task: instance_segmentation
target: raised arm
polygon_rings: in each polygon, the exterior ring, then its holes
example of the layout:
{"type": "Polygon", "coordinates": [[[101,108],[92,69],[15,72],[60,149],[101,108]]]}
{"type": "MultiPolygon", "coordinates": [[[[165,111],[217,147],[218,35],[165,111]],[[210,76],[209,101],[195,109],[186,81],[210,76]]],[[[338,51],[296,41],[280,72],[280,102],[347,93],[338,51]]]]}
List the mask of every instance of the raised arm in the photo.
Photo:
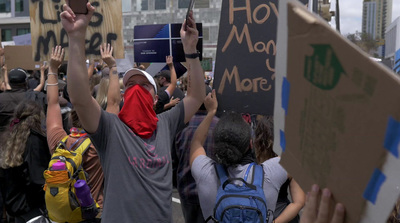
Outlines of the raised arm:
{"type": "Polygon", "coordinates": [[[81,14],[75,15],[69,6],[68,3],[63,5],[63,11],[61,14],[61,22],[69,37],[69,55],[67,76],[68,94],[69,92],[70,99],[77,113],[83,128],[89,133],[95,133],[98,127],[101,113],[101,108],[91,94],[89,87],[89,80],[85,60],[86,62],[85,53],[85,37],[88,24],[94,12],[95,8],[88,2],[87,4],[88,14],[86,15],[81,14]]]}
{"type": "MultiPolygon", "coordinates": [[[[194,58],[185,58],[188,66],[188,87],[187,96],[183,99],[184,103],[185,117],[185,123],[189,122],[191,118],[197,111],[203,102],[205,95],[205,89],[203,69],[202,68],[198,57],[194,58]]],[[[196,47],[198,40],[198,32],[195,21],[193,17],[193,13],[192,10],[189,14],[188,21],[185,20],[181,28],[180,33],[183,45],[185,55],[193,54],[197,53],[196,47]],[[186,25],[187,30],[183,29],[186,25]]]]}
{"type": "Polygon", "coordinates": [[[48,67],[44,62],[40,69],[40,80],[39,85],[32,91],[37,91],[41,92],[44,87],[45,81],[45,72],[48,68],[48,67]]]}
{"type": "Polygon", "coordinates": [[[119,78],[116,65],[116,61],[112,55],[113,51],[113,47],[109,44],[104,43],[104,44],[100,46],[100,53],[101,51],[102,60],[106,63],[110,70],[109,71],[110,75],[109,76],[109,85],[107,95],[107,107],[106,111],[114,114],[118,115],[119,111],[120,111],[119,107],[121,100],[120,86],[119,82],[119,78]]]}
{"type": "Polygon", "coordinates": [[[295,218],[300,211],[303,207],[305,203],[305,194],[301,188],[294,179],[292,179],[289,186],[290,192],[293,202],[288,205],[285,209],[274,221],[274,223],[285,223],[289,222],[294,218],[295,218]]]}
{"type": "Polygon", "coordinates": [[[4,47],[3,49],[2,45],[0,41],[0,67],[4,66],[5,64],[4,58],[5,60],[4,53],[4,47]]]}
{"type": "Polygon", "coordinates": [[[208,134],[208,131],[210,127],[213,118],[216,113],[218,105],[218,102],[217,102],[215,90],[213,90],[211,94],[210,92],[206,97],[204,101],[204,104],[207,110],[207,114],[205,118],[198,127],[193,137],[191,145],[190,154],[190,165],[191,167],[193,163],[196,158],[201,155],[206,155],[206,153],[203,146],[208,134]]]}
{"type": "Polygon", "coordinates": [[[8,65],[4,64],[1,69],[2,69],[4,80],[2,84],[1,82],[1,87],[3,91],[7,90],[11,90],[12,89],[10,85],[9,84],[8,73],[7,66],[8,65]]]}
{"type": "MultiPolygon", "coordinates": [[[[166,56],[166,62],[168,66],[170,71],[171,77],[170,81],[171,81],[169,86],[167,87],[166,91],[171,95],[173,94],[176,88],[177,81],[177,77],[173,62],[173,57],[171,56],[166,56]]],[[[174,107],[180,100],[180,98],[173,98],[173,96],[171,96],[170,102],[164,105],[164,110],[171,108],[169,107],[174,107]]]]}
{"type": "Polygon", "coordinates": [[[63,126],[62,121],[61,111],[59,103],[59,99],[58,74],[58,69],[63,61],[64,55],[64,50],[61,46],[57,46],[52,49],[51,59],[50,62],[47,83],[47,102],[48,100],[46,123],[47,131],[51,132],[55,128],[59,128],[63,126]]]}

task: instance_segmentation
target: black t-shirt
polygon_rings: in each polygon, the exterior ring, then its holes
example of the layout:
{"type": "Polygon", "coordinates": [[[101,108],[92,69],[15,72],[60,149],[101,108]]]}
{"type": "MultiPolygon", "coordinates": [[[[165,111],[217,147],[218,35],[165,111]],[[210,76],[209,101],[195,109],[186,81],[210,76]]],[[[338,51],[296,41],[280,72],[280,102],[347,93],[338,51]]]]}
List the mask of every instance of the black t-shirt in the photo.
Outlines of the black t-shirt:
{"type": "Polygon", "coordinates": [[[51,156],[48,147],[46,137],[32,130],[27,140],[26,147],[23,157],[24,161],[23,164],[17,167],[9,168],[4,170],[5,184],[5,189],[6,188],[4,201],[5,201],[7,211],[10,215],[15,216],[23,215],[35,209],[45,207],[44,192],[42,187],[45,182],[43,175],[44,170],[47,169],[51,156]]]}
{"type": "MultiPolygon", "coordinates": [[[[167,86],[163,86],[165,87],[161,87],[158,91],[158,101],[156,105],[155,110],[156,114],[158,114],[168,110],[172,108],[172,107],[165,110],[164,109],[164,105],[168,103],[169,103],[170,99],[167,92],[166,91],[167,86]]],[[[184,93],[178,88],[176,88],[172,95],[175,98],[173,99],[178,98],[182,101],[185,96],[184,93]]]]}

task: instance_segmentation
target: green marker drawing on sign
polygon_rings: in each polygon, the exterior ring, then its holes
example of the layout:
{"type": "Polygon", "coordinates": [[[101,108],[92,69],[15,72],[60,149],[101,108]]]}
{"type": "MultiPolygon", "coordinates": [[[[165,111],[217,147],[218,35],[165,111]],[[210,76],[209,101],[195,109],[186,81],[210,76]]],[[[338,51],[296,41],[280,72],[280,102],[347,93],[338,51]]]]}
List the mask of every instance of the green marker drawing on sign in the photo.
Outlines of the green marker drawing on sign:
{"type": "Polygon", "coordinates": [[[345,74],[343,68],[340,63],[331,46],[326,44],[322,45],[311,45],[314,50],[313,56],[306,56],[305,61],[305,66],[304,77],[308,80],[314,85],[321,89],[326,90],[331,90],[336,86],[339,81],[341,74],[345,74]]]}

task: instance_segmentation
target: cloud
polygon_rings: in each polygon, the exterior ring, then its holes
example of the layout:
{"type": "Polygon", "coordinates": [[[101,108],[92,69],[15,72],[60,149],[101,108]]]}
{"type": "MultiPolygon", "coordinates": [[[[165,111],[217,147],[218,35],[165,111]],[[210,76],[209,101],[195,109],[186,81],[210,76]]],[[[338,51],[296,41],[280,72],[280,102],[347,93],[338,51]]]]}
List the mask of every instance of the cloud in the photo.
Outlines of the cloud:
{"type": "MultiPolygon", "coordinates": [[[[357,31],[361,31],[362,27],[362,0],[356,0],[358,1],[351,0],[343,1],[345,0],[340,0],[340,5],[341,32],[344,36],[349,33],[354,33],[357,31]]],[[[400,16],[400,4],[394,4],[394,2],[398,0],[393,0],[392,22],[393,21],[400,16]]],[[[331,0],[331,10],[334,11],[336,10],[336,0],[331,0]]],[[[334,28],[336,26],[333,16],[331,24],[334,28]]]]}

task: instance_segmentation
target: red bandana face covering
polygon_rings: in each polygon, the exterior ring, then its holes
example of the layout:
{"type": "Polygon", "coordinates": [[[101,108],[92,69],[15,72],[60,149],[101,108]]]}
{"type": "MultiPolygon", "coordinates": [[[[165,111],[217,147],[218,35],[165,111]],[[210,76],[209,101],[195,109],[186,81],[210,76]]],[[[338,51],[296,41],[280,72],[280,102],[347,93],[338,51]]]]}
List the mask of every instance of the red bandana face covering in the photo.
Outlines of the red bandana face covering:
{"type": "Polygon", "coordinates": [[[124,104],[122,109],[118,115],[121,121],[131,128],[133,132],[143,138],[150,138],[155,130],[157,126],[158,119],[154,110],[153,109],[153,100],[152,96],[146,89],[139,85],[136,85],[127,89],[124,94],[124,104]]]}

